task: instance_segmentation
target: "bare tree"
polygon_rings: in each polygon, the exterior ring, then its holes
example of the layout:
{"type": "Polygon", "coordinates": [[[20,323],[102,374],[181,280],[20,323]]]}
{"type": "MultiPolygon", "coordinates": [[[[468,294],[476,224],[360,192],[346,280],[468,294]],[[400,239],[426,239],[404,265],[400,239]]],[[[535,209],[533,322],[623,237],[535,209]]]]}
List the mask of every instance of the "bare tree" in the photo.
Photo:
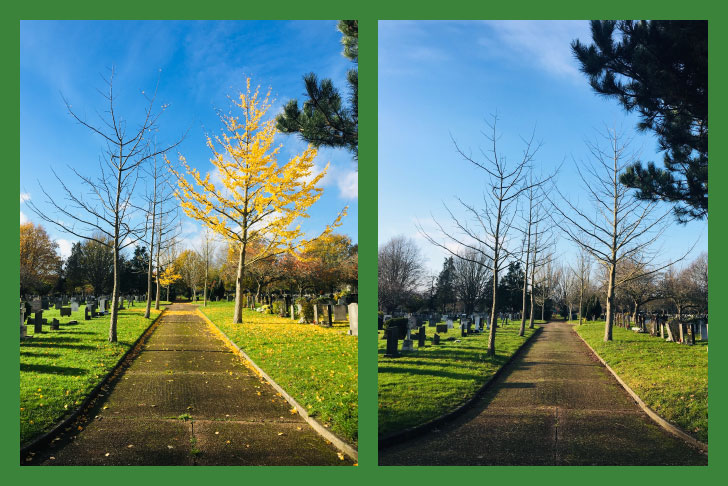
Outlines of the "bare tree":
{"type": "MultiPolygon", "coordinates": [[[[533,142],[534,136],[524,141],[525,147],[522,155],[515,164],[509,164],[497,148],[497,116],[493,115],[493,122],[488,124],[490,131],[484,134],[490,145],[489,153],[481,150],[483,160],[477,160],[463,151],[453,138],[453,142],[457,151],[464,159],[485,173],[484,205],[480,209],[457,198],[467,216],[463,218],[457,216],[445,205],[456,231],[448,231],[433,217],[435,222],[445,242],[455,243],[458,247],[468,249],[482,254],[486,259],[473,260],[487,262],[487,269],[492,273],[493,287],[490,330],[487,355],[494,356],[498,309],[497,295],[499,272],[507,266],[508,260],[514,258],[513,241],[509,234],[515,218],[519,196],[534,185],[526,182],[524,172],[541,146],[533,142]]],[[[440,247],[459,259],[464,259],[448,245],[425,232],[420,225],[420,231],[433,244],[440,247]]]]}
{"type": "Polygon", "coordinates": [[[123,249],[135,244],[143,237],[146,230],[146,221],[138,216],[135,201],[135,191],[139,176],[139,168],[148,161],[179,144],[181,140],[172,145],[160,149],[150,144],[150,134],[156,129],[158,120],[166,105],[155,111],[156,88],[151,96],[144,95],[148,102],[137,128],[128,134],[128,123],[115,110],[116,99],[113,88],[114,73],[113,68],[109,79],[105,80],[109,91],[102,93],[109,107],[104,115],[99,114],[100,121],[94,125],[76,113],[68,101],[64,99],[68,111],[72,118],[103,140],[106,146],[103,154],[99,160],[99,174],[97,178],[80,172],[73,167],[68,167],[89,192],[86,198],[67,186],[54,170],[53,173],[65,194],[63,202],[55,201],[39,183],[49,205],[55,210],[56,216],[50,215],[30,201],[26,203],[39,217],[57,226],[62,230],[77,237],[113,248],[113,285],[109,335],[109,342],[117,342],[117,310],[120,293],[120,280],[119,255],[123,249]],[[102,234],[105,238],[95,237],[102,234]]]}
{"type": "Polygon", "coordinates": [[[215,252],[216,246],[216,241],[215,233],[208,228],[206,226],[204,232],[202,235],[202,239],[199,251],[204,264],[204,279],[203,302],[203,306],[207,306],[208,290],[208,280],[210,264],[215,252]]]}
{"type": "Polygon", "coordinates": [[[476,306],[485,299],[486,293],[487,283],[491,276],[488,269],[490,265],[487,261],[487,257],[482,251],[468,250],[461,251],[462,256],[454,260],[454,285],[456,294],[463,305],[465,313],[470,314],[474,312],[476,306]]]}
{"type": "Polygon", "coordinates": [[[402,236],[398,236],[391,239],[379,248],[378,255],[378,281],[379,303],[380,308],[388,310],[403,304],[417,289],[424,271],[424,262],[420,250],[413,239],[402,236]]]}
{"type": "Polygon", "coordinates": [[[582,310],[583,308],[585,291],[590,287],[590,278],[592,270],[590,256],[589,252],[580,247],[574,267],[571,268],[572,273],[574,274],[578,282],[579,292],[579,325],[582,325],[582,310]]]}
{"type": "MultiPolygon", "coordinates": [[[[605,136],[606,143],[604,148],[597,143],[586,144],[593,159],[591,163],[574,165],[589,196],[593,213],[583,206],[570,200],[554,188],[560,197],[559,203],[552,201],[553,212],[559,215],[568,223],[562,226],[564,232],[570,240],[586,251],[598,262],[606,268],[607,278],[606,315],[604,341],[611,341],[615,309],[615,294],[617,287],[629,279],[637,278],[638,274],[626,275],[618,280],[617,268],[625,260],[640,254],[646,254],[648,247],[662,235],[666,228],[667,217],[670,211],[659,211],[656,202],[640,200],[632,196],[634,192],[620,182],[620,177],[624,170],[636,160],[636,154],[629,151],[629,140],[623,142],[621,134],[612,129],[607,129],[605,136]]],[[[658,271],[665,266],[651,270],[658,271]]]]}

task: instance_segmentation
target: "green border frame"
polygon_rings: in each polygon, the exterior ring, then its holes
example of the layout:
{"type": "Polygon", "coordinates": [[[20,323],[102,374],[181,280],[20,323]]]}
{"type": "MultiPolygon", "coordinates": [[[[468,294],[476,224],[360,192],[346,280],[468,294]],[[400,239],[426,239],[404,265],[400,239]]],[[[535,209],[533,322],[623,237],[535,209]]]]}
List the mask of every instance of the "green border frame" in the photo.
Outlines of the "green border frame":
{"type": "MultiPolygon", "coordinates": [[[[569,0],[558,4],[525,0],[515,3],[493,3],[469,1],[435,2],[425,0],[409,5],[380,0],[357,3],[326,0],[310,3],[278,0],[273,8],[270,3],[222,2],[208,5],[183,1],[168,5],[131,0],[118,5],[84,0],[72,4],[39,0],[33,3],[5,6],[0,34],[8,67],[2,79],[2,135],[8,158],[0,197],[5,206],[14,209],[4,215],[6,225],[19,216],[19,142],[19,19],[175,18],[180,19],[246,18],[255,19],[278,18],[295,19],[356,18],[360,19],[360,120],[361,128],[359,176],[360,192],[359,234],[361,315],[373,321],[376,310],[377,184],[377,19],[496,19],[519,18],[570,19],[605,18],[708,18],[710,22],[710,81],[715,89],[710,98],[714,134],[725,128],[725,94],[715,88],[725,83],[726,57],[720,47],[728,44],[726,8],[706,1],[698,2],[616,0],[604,5],[569,0]]],[[[204,480],[245,482],[260,481],[329,484],[333,483],[370,484],[375,481],[414,481],[434,484],[455,481],[483,483],[498,481],[607,484],[616,482],[659,481],[663,484],[717,482],[724,471],[726,420],[726,378],[720,371],[726,370],[725,341],[728,332],[717,325],[712,333],[717,346],[710,361],[711,405],[717,412],[711,419],[712,441],[709,467],[569,467],[377,467],[377,413],[376,334],[361,326],[359,364],[360,429],[359,442],[360,466],[356,468],[294,467],[260,468],[215,467],[211,468],[110,467],[111,471],[82,468],[21,468],[18,464],[18,379],[17,314],[7,311],[0,354],[0,373],[8,394],[1,403],[3,429],[0,460],[7,480],[60,483],[79,481],[101,481],[106,484],[127,483],[131,479],[146,482],[162,480],[182,484],[204,480]]],[[[15,295],[18,287],[18,237],[3,238],[0,247],[9,259],[4,268],[10,277],[0,281],[0,295],[15,295]]],[[[727,258],[715,252],[711,267],[710,300],[717,303],[727,287],[716,275],[723,275],[727,258]]],[[[708,242],[719,243],[725,231],[721,223],[726,198],[721,191],[713,191],[713,223],[708,242]]],[[[727,167],[714,162],[710,167],[710,180],[726,180],[727,167]]],[[[714,161],[720,160],[726,151],[715,136],[710,150],[714,161]]]]}

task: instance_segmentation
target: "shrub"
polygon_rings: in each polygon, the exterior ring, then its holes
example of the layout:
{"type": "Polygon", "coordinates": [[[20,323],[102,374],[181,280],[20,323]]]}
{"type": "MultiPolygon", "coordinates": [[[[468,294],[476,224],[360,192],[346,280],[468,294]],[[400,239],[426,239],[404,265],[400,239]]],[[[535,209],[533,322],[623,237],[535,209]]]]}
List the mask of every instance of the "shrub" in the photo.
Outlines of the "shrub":
{"type": "Polygon", "coordinates": [[[404,339],[406,335],[407,331],[407,326],[409,319],[405,317],[401,317],[399,318],[395,318],[387,320],[384,324],[384,328],[387,329],[393,327],[399,328],[399,339],[404,339]]]}

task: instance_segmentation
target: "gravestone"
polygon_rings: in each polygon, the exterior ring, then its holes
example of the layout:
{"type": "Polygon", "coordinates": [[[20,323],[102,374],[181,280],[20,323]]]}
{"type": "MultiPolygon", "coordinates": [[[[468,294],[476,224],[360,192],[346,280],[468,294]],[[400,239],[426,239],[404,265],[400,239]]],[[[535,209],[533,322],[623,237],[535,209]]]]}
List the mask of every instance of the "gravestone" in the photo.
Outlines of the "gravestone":
{"type": "Polygon", "coordinates": [[[482,319],[480,315],[475,315],[474,317],[475,325],[475,329],[479,331],[482,330],[482,319]]]}
{"type": "Polygon", "coordinates": [[[60,310],[62,306],[62,300],[60,299],[56,299],[54,303],[54,306],[56,310],[60,310]]]}
{"type": "Polygon", "coordinates": [[[319,324],[318,319],[318,305],[317,303],[313,303],[312,305],[313,309],[313,323],[315,324],[319,324]]]}
{"type": "Polygon", "coordinates": [[[395,327],[390,327],[385,330],[385,335],[387,340],[385,357],[395,357],[399,356],[398,349],[398,341],[399,329],[395,327]]]}
{"type": "Polygon", "coordinates": [[[425,346],[426,334],[426,328],[423,324],[419,329],[418,338],[418,348],[423,347],[425,346]]]}
{"type": "Polygon", "coordinates": [[[436,327],[436,332],[439,333],[447,333],[448,329],[447,325],[445,324],[437,324],[436,327]]]}
{"type": "Polygon", "coordinates": [[[87,320],[91,320],[91,317],[90,308],[87,304],[84,309],[84,319],[87,320]]]}
{"type": "Polygon", "coordinates": [[[27,327],[25,324],[25,305],[21,303],[20,310],[20,338],[23,339],[27,337],[27,327]]]}
{"type": "Polygon", "coordinates": [[[448,329],[453,329],[454,326],[452,318],[451,320],[449,317],[446,321],[447,330],[448,329]]]}
{"type": "Polygon", "coordinates": [[[701,340],[706,341],[708,340],[708,325],[706,321],[704,320],[700,320],[699,323],[699,331],[701,338],[701,340]]]}
{"type": "Polygon", "coordinates": [[[327,304],[326,308],[327,312],[327,327],[332,327],[333,307],[331,304],[327,304]]]}
{"type": "Polygon", "coordinates": [[[402,350],[403,352],[408,351],[414,351],[414,346],[413,342],[411,338],[411,331],[408,326],[407,332],[402,344],[402,350]]]}
{"type": "Polygon", "coordinates": [[[64,296],[62,299],[62,306],[68,306],[69,302],[69,300],[67,296],[64,296]]]}
{"type": "Polygon", "coordinates": [[[72,301],[71,304],[71,311],[74,312],[78,312],[79,310],[79,303],[75,301],[72,301]]]}
{"type": "Polygon", "coordinates": [[[334,321],[346,321],[347,319],[346,315],[347,311],[347,309],[346,305],[338,305],[338,304],[333,306],[334,316],[334,321]]]}
{"type": "Polygon", "coordinates": [[[103,313],[104,312],[106,311],[107,300],[103,298],[99,300],[98,310],[103,313]]]}
{"type": "Polygon", "coordinates": [[[41,304],[42,310],[49,310],[50,308],[50,302],[48,298],[46,297],[42,297],[41,300],[41,304]]]}
{"type": "Polygon", "coordinates": [[[466,337],[467,335],[467,322],[463,322],[461,321],[460,327],[461,333],[461,337],[466,337]]]}
{"type": "Polygon", "coordinates": [[[438,334],[434,334],[433,339],[433,344],[435,345],[439,345],[440,343],[440,335],[438,334]]]}
{"type": "Polygon", "coordinates": [[[36,299],[31,302],[31,311],[32,313],[36,313],[42,310],[42,302],[40,299],[36,299]]]}
{"type": "Polygon", "coordinates": [[[349,323],[350,327],[348,333],[350,335],[354,336],[358,336],[358,303],[352,303],[348,305],[349,323]]]}
{"type": "Polygon", "coordinates": [[[60,316],[63,317],[70,317],[72,309],[69,307],[61,307],[60,312],[60,316]]]}
{"type": "Polygon", "coordinates": [[[57,318],[53,318],[51,322],[51,326],[50,329],[53,330],[59,330],[60,328],[60,324],[58,319],[57,318]]]}
{"type": "Polygon", "coordinates": [[[34,333],[38,334],[42,333],[42,329],[43,321],[42,316],[43,310],[39,310],[41,311],[35,312],[34,323],[34,333]]]}

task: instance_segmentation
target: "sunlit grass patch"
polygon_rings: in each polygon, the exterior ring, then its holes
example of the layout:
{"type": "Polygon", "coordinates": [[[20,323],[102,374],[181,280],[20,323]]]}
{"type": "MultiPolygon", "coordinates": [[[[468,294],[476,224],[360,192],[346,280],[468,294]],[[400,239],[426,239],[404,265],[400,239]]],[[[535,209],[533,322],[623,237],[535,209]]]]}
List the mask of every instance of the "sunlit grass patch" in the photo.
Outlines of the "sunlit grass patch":
{"type": "Polygon", "coordinates": [[[30,338],[20,342],[20,443],[24,443],[42,434],[80,405],[88,394],[118,362],[121,357],[141,335],[160,312],[152,309],[151,319],[144,319],[144,306],[137,306],[119,312],[117,327],[118,343],[108,343],[109,317],[98,317],[88,321],[84,320],[84,306],[80,306],[79,311],[70,317],[60,317],[60,311],[53,309],[42,312],[44,317],[51,321],[54,317],[59,319],[61,330],[51,331],[49,326],[44,326],[44,333],[34,336],[32,323],[27,329],[30,338]],[[71,320],[77,320],[78,324],[68,325],[71,320]]]}
{"type": "Polygon", "coordinates": [[[299,324],[294,320],[248,310],[243,311],[243,324],[233,324],[233,302],[210,302],[207,307],[199,307],[215,324],[300,404],[306,408],[307,413],[347,440],[356,443],[358,438],[358,337],[345,334],[349,327],[347,322],[335,322],[331,329],[310,324],[299,324]]]}
{"type": "Polygon", "coordinates": [[[496,356],[492,358],[486,356],[488,336],[487,332],[461,338],[459,329],[453,329],[441,334],[441,344],[436,346],[432,344],[435,327],[426,327],[427,340],[425,349],[415,347],[416,351],[403,353],[397,358],[385,358],[386,340],[381,339],[384,331],[379,331],[378,383],[379,405],[379,437],[428,422],[455,409],[473,396],[482,386],[517,350],[535,331],[527,328],[524,338],[518,336],[519,322],[512,321],[505,327],[498,327],[496,335],[496,356]],[[455,340],[448,341],[444,339],[455,336],[455,340]]]}
{"type": "Polygon", "coordinates": [[[603,339],[604,331],[604,322],[590,322],[574,328],[589,344],[649,407],[656,411],[660,416],[673,423],[703,442],[708,442],[708,361],[707,342],[696,342],[696,346],[688,346],[672,342],[667,342],[660,338],[617,327],[613,327],[613,341],[605,343],[603,339]]]}

